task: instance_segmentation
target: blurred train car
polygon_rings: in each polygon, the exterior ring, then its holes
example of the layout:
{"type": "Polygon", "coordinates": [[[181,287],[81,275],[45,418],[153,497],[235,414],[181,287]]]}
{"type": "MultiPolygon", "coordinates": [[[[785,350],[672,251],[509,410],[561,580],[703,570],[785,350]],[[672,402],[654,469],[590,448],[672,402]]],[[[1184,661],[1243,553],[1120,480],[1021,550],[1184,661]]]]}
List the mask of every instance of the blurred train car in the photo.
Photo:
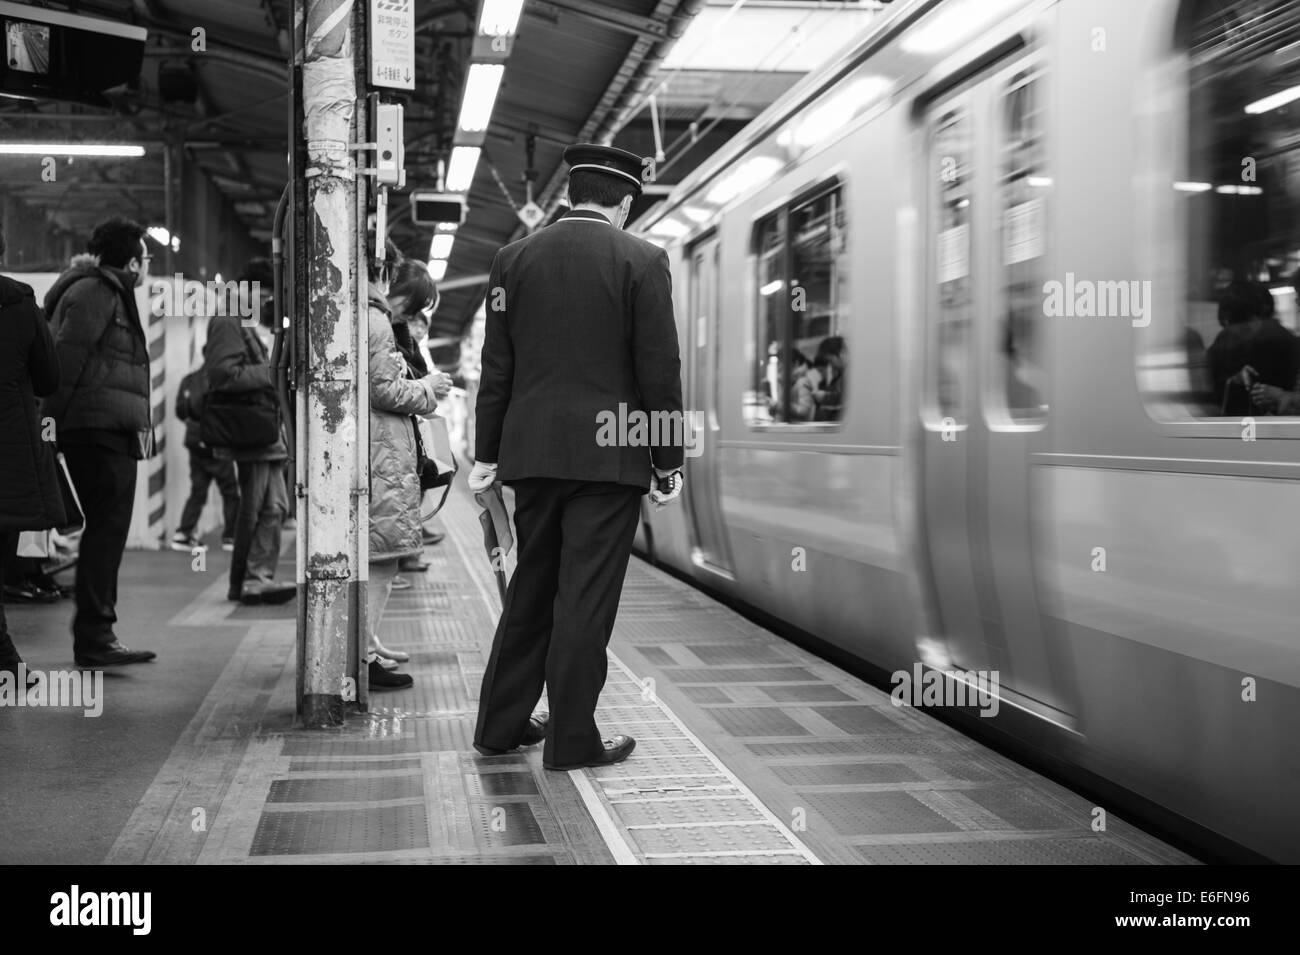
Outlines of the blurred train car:
{"type": "Polygon", "coordinates": [[[668,250],[674,271],[687,407],[703,415],[702,453],[688,458],[684,507],[645,512],[638,548],[702,586],[885,674],[923,667],[999,673],[999,713],[966,723],[1037,757],[1039,765],[1123,797],[1216,858],[1300,860],[1300,424],[1297,416],[1228,414],[1204,381],[1206,347],[1219,333],[1216,300],[1230,277],[1267,286],[1283,326],[1297,327],[1292,275],[1300,265],[1300,6],[1286,0],[920,0],[895,3],[833,63],[803,80],[683,183],[637,227],[668,250]],[[821,352],[820,378],[798,371],[821,352]]]}

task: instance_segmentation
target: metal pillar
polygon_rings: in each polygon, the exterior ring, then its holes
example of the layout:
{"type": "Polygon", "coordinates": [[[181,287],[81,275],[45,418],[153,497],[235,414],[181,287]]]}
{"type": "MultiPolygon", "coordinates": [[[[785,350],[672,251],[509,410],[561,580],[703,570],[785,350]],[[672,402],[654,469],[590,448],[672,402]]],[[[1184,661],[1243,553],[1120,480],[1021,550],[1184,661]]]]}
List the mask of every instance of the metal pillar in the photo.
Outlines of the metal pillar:
{"type": "Polygon", "coordinates": [[[369,529],[365,477],[357,450],[361,375],[358,264],[364,266],[364,252],[358,256],[356,219],[358,182],[348,145],[356,141],[357,99],[354,54],[355,13],[352,0],[295,0],[295,21],[302,26],[301,96],[306,165],[301,204],[294,211],[304,243],[303,273],[296,276],[303,345],[296,357],[302,416],[298,422],[302,454],[298,457],[299,526],[304,538],[301,573],[305,610],[299,637],[298,713],[307,728],[342,724],[345,702],[355,700],[359,665],[355,651],[363,595],[357,591],[364,567],[359,546],[369,529]]]}

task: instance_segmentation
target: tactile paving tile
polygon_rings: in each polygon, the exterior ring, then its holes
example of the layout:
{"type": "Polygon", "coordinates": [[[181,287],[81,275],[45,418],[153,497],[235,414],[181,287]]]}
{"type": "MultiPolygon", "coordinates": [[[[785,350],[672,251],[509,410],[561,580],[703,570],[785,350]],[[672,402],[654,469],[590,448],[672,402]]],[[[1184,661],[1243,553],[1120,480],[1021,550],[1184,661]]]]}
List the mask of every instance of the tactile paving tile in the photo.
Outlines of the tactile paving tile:
{"type": "Polygon", "coordinates": [[[910,727],[893,718],[891,713],[883,707],[860,706],[813,707],[815,713],[851,735],[895,734],[911,731],[910,727]]]}
{"type": "Polygon", "coordinates": [[[750,825],[641,829],[628,830],[630,837],[645,854],[684,853],[694,855],[728,851],[760,852],[767,850],[792,848],[789,841],[769,825],[764,823],[750,825]]]}
{"type": "Polygon", "coordinates": [[[746,744],[747,748],[757,756],[770,758],[789,757],[887,755],[910,756],[953,755],[954,748],[944,741],[920,736],[910,737],[881,737],[856,740],[823,740],[791,742],[754,743],[746,744]]]}
{"type": "Polygon", "coordinates": [[[720,668],[713,669],[685,668],[670,671],[669,678],[675,683],[706,683],[710,684],[733,683],[770,683],[815,682],[819,679],[805,668],[792,666],[788,667],[768,667],[720,668]]]}
{"type": "Polygon", "coordinates": [[[716,821],[761,821],[763,815],[745,799],[736,797],[724,799],[663,799],[641,800],[617,805],[620,818],[627,826],[660,826],[668,824],[697,823],[716,821]]]}
{"type": "Polygon", "coordinates": [[[987,810],[1017,829],[1039,830],[1050,829],[1079,829],[1090,832],[1091,817],[1085,807],[1079,814],[1071,814],[1064,807],[1051,805],[1044,798],[1030,790],[1022,788],[989,788],[965,791],[965,796],[981,807],[987,810]]]}
{"type": "Polygon", "coordinates": [[[523,802],[511,802],[498,805],[474,805],[471,809],[476,835],[480,843],[486,846],[507,846],[544,844],[546,840],[530,805],[523,802]]]}
{"type": "Polygon", "coordinates": [[[620,638],[634,642],[638,645],[660,643],[680,643],[691,640],[706,639],[734,639],[737,635],[735,628],[716,615],[701,612],[685,613],[668,618],[662,608],[628,613],[620,606],[618,621],[615,628],[620,638]],[[664,617],[664,619],[647,619],[650,617],[664,617]]]}
{"type": "Polygon", "coordinates": [[[848,701],[855,698],[837,687],[826,684],[796,685],[783,686],[765,686],[757,688],[772,699],[781,702],[833,702],[848,701]]]}
{"type": "Polygon", "coordinates": [[[472,797],[490,797],[512,795],[538,795],[539,791],[536,781],[531,772],[487,772],[479,774],[470,773],[465,775],[468,791],[472,797]]]}
{"type": "Polygon", "coordinates": [[[973,757],[964,759],[940,758],[927,761],[933,765],[935,771],[929,778],[974,782],[983,782],[1011,778],[1006,774],[999,772],[989,763],[976,763],[973,757]]]}
{"type": "Polygon", "coordinates": [[[1085,838],[1059,838],[1005,839],[956,842],[936,842],[856,846],[856,850],[870,864],[1012,865],[1017,864],[1040,865],[1060,864],[1079,865],[1124,865],[1145,864],[1147,860],[1108,840],[1085,838]]]}
{"type": "Polygon", "coordinates": [[[687,774],[717,774],[717,767],[707,757],[700,755],[660,758],[651,760],[640,758],[635,751],[629,759],[620,763],[591,770],[592,774],[599,780],[614,779],[630,776],[661,776],[687,774]]]}
{"type": "Polygon", "coordinates": [[[852,835],[944,832],[957,830],[956,826],[912,797],[906,792],[873,791],[861,793],[799,793],[800,797],[839,834],[852,835]]]}
{"type": "Polygon", "coordinates": [[[787,664],[791,662],[788,656],[771,646],[747,642],[745,643],[722,643],[710,644],[692,643],[684,645],[706,665],[739,664],[787,664]]]}
{"type": "Polygon", "coordinates": [[[404,804],[395,806],[330,810],[282,811],[264,811],[259,819],[250,852],[251,856],[376,852],[428,847],[427,819],[424,804],[404,804]]]}
{"type": "Polygon", "coordinates": [[[879,784],[924,781],[923,777],[905,764],[879,762],[875,763],[838,763],[815,765],[780,765],[773,767],[773,771],[782,781],[795,786],[822,785],[848,785],[879,784]]]}
{"type": "Polygon", "coordinates": [[[726,732],[735,737],[791,737],[812,735],[808,729],[777,707],[716,707],[707,710],[709,716],[719,724],[726,732]]]}
{"type": "Polygon", "coordinates": [[[419,775],[396,775],[388,776],[281,779],[272,781],[267,803],[308,802],[312,803],[369,802],[424,797],[423,778],[419,775]]]}
{"type": "Polygon", "coordinates": [[[400,758],[373,760],[350,760],[304,759],[291,759],[289,772],[369,772],[420,769],[421,761],[417,758],[400,758]]]}
{"type": "Polygon", "coordinates": [[[811,864],[799,854],[766,855],[762,854],[746,854],[734,856],[692,857],[652,858],[646,861],[651,865],[806,865],[811,864]]]}

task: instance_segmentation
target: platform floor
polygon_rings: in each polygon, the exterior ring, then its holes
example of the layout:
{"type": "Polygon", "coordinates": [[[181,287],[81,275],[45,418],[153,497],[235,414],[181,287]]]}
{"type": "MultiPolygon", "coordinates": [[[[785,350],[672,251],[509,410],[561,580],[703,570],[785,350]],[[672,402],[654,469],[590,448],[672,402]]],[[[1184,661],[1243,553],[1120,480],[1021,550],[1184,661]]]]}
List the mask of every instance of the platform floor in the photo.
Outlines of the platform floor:
{"type": "MultiPolygon", "coordinates": [[[[1110,814],[1106,832],[1093,833],[1091,802],[964,737],[920,710],[893,707],[888,695],[805,652],[636,559],[628,572],[598,721],[611,732],[629,732],[639,741],[631,760],[614,767],[557,774],[542,769],[540,746],[502,757],[481,758],[470,747],[478,688],[499,605],[469,495],[460,493],[444,512],[449,537],[426,553],[434,566],[392,597],[384,628],[387,644],[411,652],[412,690],[373,694],[371,711],[330,732],[294,728],[294,606],[252,609],[225,601],[225,556],[214,550],[205,572],[194,572],[187,554],[129,552],[123,575],[120,635],[125,643],[159,650],[158,662],[107,673],[104,716],[54,709],[0,709],[0,863],[434,863],[479,864],[1185,863],[1195,861],[1110,814]]],[[[70,667],[70,601],[51,606],[13,608],[10,626],[30,666],[70,667]]]]}

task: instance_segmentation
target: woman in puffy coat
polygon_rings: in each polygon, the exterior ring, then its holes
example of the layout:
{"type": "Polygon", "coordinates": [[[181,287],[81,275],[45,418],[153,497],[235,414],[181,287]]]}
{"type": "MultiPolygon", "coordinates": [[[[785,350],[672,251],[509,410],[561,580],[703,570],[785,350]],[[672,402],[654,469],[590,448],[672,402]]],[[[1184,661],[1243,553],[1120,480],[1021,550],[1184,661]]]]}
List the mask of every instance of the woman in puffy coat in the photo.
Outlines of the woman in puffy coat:
{"type": "Polygon", "coordinates": [[[450,378],[440,373],[417,379],[411,377],[407,363],[397,348],[392,326],[393,317],[427,308],[437,298],[436,286],[427,268],[399,257],[391,246],[385,265],[371,275],[368,315],[368,338],[370,397],[369,581],[367,586],[369,634],[369,678],[371,689],[397,689],[413,685],[410,675],[391,672],[382,661],[408,660],[407,654],[389,650],[378,640],[378,630],[401,557],[422,554],[420,511],[421,488],[416,469],[416,444],[412,415],[430,414],[451,388],[450,378]]]}

